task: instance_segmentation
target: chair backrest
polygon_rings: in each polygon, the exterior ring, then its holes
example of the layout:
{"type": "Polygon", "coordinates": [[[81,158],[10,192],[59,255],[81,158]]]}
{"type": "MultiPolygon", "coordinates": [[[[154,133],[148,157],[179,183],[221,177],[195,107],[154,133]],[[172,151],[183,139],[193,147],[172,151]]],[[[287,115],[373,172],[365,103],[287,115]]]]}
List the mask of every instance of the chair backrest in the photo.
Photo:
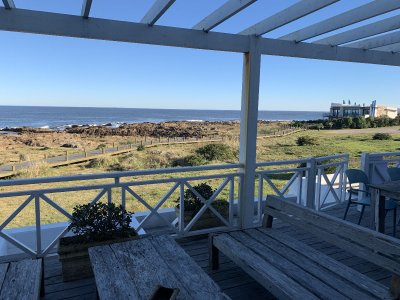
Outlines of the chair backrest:
{"type": "Polygon", "coordinates": [[[351,188],[352,184],[360,183],[364,184],[365,188],[368,189],[369,180],[368,177],[364,171],[359,169],[347,169],[346,171],[346,175],[351,188]]]}
{"type": "Polygon", "coordinates": [[[388,171],[389,176],[391,180],[392,181],[396,181],[400,180],[400,168],[398,167],[392,167],[394,168],[389,168],[387,169],[388,171]]]}

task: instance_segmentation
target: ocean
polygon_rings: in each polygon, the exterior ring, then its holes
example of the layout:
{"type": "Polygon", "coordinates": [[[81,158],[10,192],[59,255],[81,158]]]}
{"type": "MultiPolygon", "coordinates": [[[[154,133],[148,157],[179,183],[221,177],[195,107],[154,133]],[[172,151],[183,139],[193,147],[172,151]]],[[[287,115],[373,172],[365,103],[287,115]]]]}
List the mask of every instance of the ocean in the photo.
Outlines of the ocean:
{"type": "MultiPolygon", "coordinates": [[[[0,106],[0,128],[24,127],[22,126],[39,128],[62,129],[74,125],[102,125],[111,123],[113,127],[125,123],[158,122],[171,121],[215,121],[240,120],[240,111],[234,110],[198,110],[176,109],[149,109],[127,108],[99,108],[77,107],[50,107],[28,106],[0,106]]],[[[259,111],[258,120],[265,120],[276,121],[283,120],[313,120],[322,118],[324,112],[306,111],[259,111]]]]}

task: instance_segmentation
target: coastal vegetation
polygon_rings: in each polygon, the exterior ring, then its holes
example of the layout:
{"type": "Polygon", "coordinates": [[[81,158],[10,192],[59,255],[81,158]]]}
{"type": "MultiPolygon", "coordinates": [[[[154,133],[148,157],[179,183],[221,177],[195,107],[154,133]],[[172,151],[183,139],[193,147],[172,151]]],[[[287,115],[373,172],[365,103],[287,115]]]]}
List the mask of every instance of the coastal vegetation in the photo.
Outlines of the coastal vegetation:
{"type": "Polygon", "coordinates": [[[305,126],[309,129],[318,129],[316,130],[325,129],[338,129],[349,128],[353,129],[374,128],[394,126],[400,126],[400,115],[396,116],[398,117],[392,119],[388,117],[364,118],[366,117],[360,116],[352,117],[350,116],[342,118],[335,118],[315,120],[303,121],[294,121],[290,124],[294,127],[303,127],[305,126]]]}
{"type": "MultiPolygon", "coordinates": [[[[225,126],[219,134],[220,140],[213,143],[200,140],[195,143],[168,143],[146,147],[141,152],[134,147],[131,152],[115,156],[108,156],[88,162],[53,168],[45,163],[35,163],[29,168],[21,171],[12,178],[24,178],[98,173],[105,172],[136,170],[154,168],[167,168],[181,165],[177,161],[186,159],[186,165],[196,165],[234,163],[238,161],[239,140],[238,142],[239,123],[232,125],[229,132],[225,126]]],[[[345,153],[350,154],[350,167],[359,167],[361,152],[389,152],[400,151],[400,126],[377,128],[303,131],[283,136],[270,136],[266,137],[261,134],[257,142],[257,161],[271,161],[286,160],[345,153]],[[298,146],[298,139],[307,136],[316,143],[298,146]],[[390,134],[391,139],[373,139],[376,133],[390,134]]],[[[63,154],[66,150],[60,146],[68,142],[79,147],[69,149],[70,153],[84,149],[94,149],[102,144],[109,146],[124,144],[134,141],[135,137],[117,136],[96,137],[62,132],[45,134],[23,133],[19,135],[0,135],[0,152],[1,162],[6,165],[18,161],[20,155],[25,155],[27,159],[32,160],[55,154],[63,154]],[[23,142],[31,139],[30,146],[23,142]],[[42,150],[45,145],[48,149],[42,150]]],[[[98,191],[82,191],[78,193],[60,193],[49,196],[67,211],[72,211],[74,206],[84,204],[91,200],[97,195],[98,191]]],[[[156,205],[172,186],[170,184],[145,185],[135,188],[136,192],[151,205],[156,205]]],[[[33,201],[22,211],[18,215],[7,227],[13,227],[35,225],[34,213],[35,209],[33,201]]],[[[2,198],[0,220],[5,220],[26,198],[22,197],[2,198]]],[[[43,203],[41,217],[44,223],[51,223],[67,220],[62,214],[56,212],[50,205],[43,203]]],[[[40,188],[110,183],[110,181],[100,179],[87,182],[81,182],[49,184],[42,184],[40,188]]],[[[143,177],[133,177],[128,180],[148,180],[160,178],[198,176],[199,172],[190,172],[183,174],[154,175],[143,177]]],[[[147,209],[143,205],[131,197],[127,197],[127,211],[142,211],[147,209]]],[[[215,191],[223,180],[217,179],[212,180],[190,181],[192,187],[205,182],[215,191]]],[[[290,177],[289,173],[274,177],[274,183],[282,187],[290,177]]],[[[170,198],[162,207],[175,207],[174,200],[179,197],[179,191],[175,191],[170,198]]],[[[120,199],[122,193],[118,188],[112,191],[112,199],[120,199]]],[[[225,187],[218,198],[227,199],[229,192],[229,187],[225,187]]],[[[15,190],[15,187],[2,187],[1,192],[15,190]]],[[[259,130],[266,130],[268,124],[259,124],[259,130]]],[[[236,179],[234,196],[237,197],[238,183],[236,179]]],[[[17,189],[32,189],[32,186],[21,186],[17,189]]],[[[206,171],[200,175],[216,174],[211,171],[206,171]]],[[[217,172],[220,173],[231,172],[231,170],[217,172]]],[[[296,168],[299,164],[291,166],[296,168]]]]}

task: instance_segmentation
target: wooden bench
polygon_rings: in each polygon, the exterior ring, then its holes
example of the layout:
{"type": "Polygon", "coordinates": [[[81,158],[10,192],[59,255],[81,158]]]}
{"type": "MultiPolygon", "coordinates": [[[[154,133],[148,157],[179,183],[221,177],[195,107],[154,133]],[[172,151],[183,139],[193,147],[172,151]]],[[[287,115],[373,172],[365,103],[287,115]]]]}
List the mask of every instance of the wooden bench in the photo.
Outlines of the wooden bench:
{"type": "Polygon", "coordinates": [[[40,295],[42,279],[42,263],[41,259],[26,259],[20,261],[0,264],[0,299],[13,299],[18,300],[39,299],[40,295]]]}
{"type": "Polygon", "coordinates": [[[400,274],[400,241],[397,239],[315,211],[281,199],[277,197],[268,197],[265,209],[263,227],[218,234],[210,235],[210,266],[214,269],[218,268],[218,252],[222,252],[273,294],[276,298],[295,299],[393,299],[399,297],[398,279],[396,274],[400,274]],[[390,289],[368,277],[299,241],[285,234],[271,228],[274,218],[298,227],[329,243],[395,274],[392,279],[392,285],[390,289]]]}
{"type": "Polygon", "coordinates": [[[145,237],[144,238],[127,242],[89,248],[89,254],[95,278],[99,299],[142,299],[149,300],[159,285],[170,288],[179,288],[178,299],[229,299],[212,279],[191,258],[170,236],[145,237]]]}

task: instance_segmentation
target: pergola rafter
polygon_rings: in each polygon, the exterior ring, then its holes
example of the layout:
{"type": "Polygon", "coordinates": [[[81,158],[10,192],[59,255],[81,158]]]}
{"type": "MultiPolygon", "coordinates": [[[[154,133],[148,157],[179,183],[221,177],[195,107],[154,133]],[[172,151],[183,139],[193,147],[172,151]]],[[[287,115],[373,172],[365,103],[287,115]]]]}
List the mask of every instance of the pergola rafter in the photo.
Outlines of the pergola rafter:
{"type": "Polygon", "coordinates": [[[89,16],[92,3],[92,0],[84,0],[82,5],[81,16],[84,18],[88,18],[89,16]]]}
{"type": "Polygon", "coordinates": [[[346,47],[357,48],[366,50],[371,49],[377,48],[389,45],[395,44],[400,42],[400,31],[396,31],[394,32],[393,32],[374,37],[356,42],[349,44],[346,45],[346,47]]]}
{"type": "Polygon", "coordinates": [[[350,30],[327,37],[313,42],[313,43],[320,44],[335,46],[344,44],[348,43],[365,38],[391,31],[395,30],[400,29],[400,15],[396,15],[396,16],[388,18],[350,30]]]}
{"type": "Polygon", "coordinates": [[[15,8],[15,4],[14,4],[13,0],[2,0],[3,3],[5,8],[8,9],[10,9],[15,8]]]}
{"type": "Polygon", "coordinates": [[[216,10],[193,27],[192,29],[202,30],[206,32],[210,31],[212,29],[231,17],[239,12],[258,0],[229,0],[216,10]]]}
{"type": "Polygon", "coordinates": [[[274,30],[335,3],[338,0],[302,0],[287,8],[236,34],[210,31],[257,0],[228,0],[220,7],[191,28],[182,28],[154,25],[157,21],[171,6],[176,0],[155,0],[152,6],[140,22],[131,22],[94,18],[89,16],[92,0],[83,0],[81,16],[19,9],[16,8],[12,0],[2,0],[5,8],[0,8],[0,30],[18,32],[101,40],[222,51],[243,53],[243,68],[239,162],[242,167],[239,202],[240,225],[244,228],[253,226],[254,208],[254,184],[256,160],[257,117],[258,111],[261,58],[262,55],[271,55],[337,61],[353,62],[394,66],[400,66],[400,31],[394,31],[400,28],[400,16],[396,16],[362,26],[312,42],[303,42],[310,39],[375,17],[400,8],[400,0],[375,0],[284,36],[278,39],[264,38],[260,35],[274,30]]]}
{"type": "Polygon", "coordinates": [[[307,40],[332,31],[357,23],[374,17],[400,8],[400,1],[396,0],[376,0],[348,11],[307,27],[281,37],[281,39],[299,42],[307,40]]]}
{"type": "Polygon", "coordinates": [[[239,34],[248,35],[254,35],[259,36],[281,27],[287,24],[323,8],[332,4],[340,0],[301,0],[293,5],[271,16],[248,28],[240,32],[239,34]]]}
{"type": "Polygon", "coordinates": [[[175,1],[176,0],[157,0],[146,14],[142,19],[140,22],[143,23],[150,25],[154,25],[159,19],[168,9],[175,1]]]}

